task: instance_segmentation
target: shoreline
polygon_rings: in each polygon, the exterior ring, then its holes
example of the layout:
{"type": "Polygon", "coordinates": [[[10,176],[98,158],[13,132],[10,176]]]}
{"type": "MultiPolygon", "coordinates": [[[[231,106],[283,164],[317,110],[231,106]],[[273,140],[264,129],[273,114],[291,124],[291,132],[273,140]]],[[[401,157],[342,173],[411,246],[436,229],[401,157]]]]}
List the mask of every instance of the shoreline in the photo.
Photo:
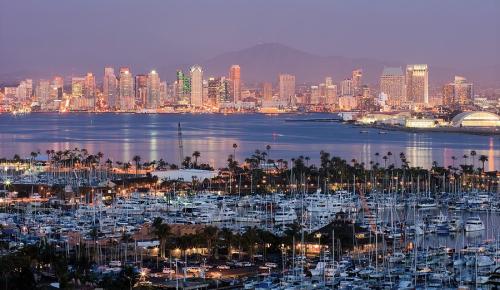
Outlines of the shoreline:
{"type": "Polygon", "coordinates": [[[500,136],[500,132],[496,129],[492,128],[483,129],[479,128],[460,128],[450,127],[428,128],[411,128],[396,126],[376,124],[364,124],[352,123],[355,127],[377,129],[389,131],[399,131],[411,133],[445,133],[462,134],[466,134],[484,136],[500,136]]]}

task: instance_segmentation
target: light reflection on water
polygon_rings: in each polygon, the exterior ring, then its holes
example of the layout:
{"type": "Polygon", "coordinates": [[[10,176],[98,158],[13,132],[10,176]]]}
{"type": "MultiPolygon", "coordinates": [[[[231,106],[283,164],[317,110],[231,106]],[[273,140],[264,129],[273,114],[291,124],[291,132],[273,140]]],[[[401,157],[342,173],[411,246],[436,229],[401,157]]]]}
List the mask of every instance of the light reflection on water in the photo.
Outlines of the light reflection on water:
{"type": "MultiPolygon", "coordinates": [[[[26,156],[32,151],[39,151],[44,153],[46,149],[62,150],[75,147],[86,148],[91,152],[102,152],[113,160],[130,161],[134,155],[140,155],[144,161],[153,160],[162,158],[169,162],[178,163],[179,155],[177,132],[177,122],[182,124],[184,155],[191,155],[194,150],[202,152],[199,161],[218,166],[225,164],[228,155],[233,153],[233,143],[239,145],[236,151],[237,159],[241,161],[258,149],[264,150],[267,144],[271,145],[270,158],[289,160],[300,155],[309,156],[312,162],[317,162],[320,150],[324,150],[348,160],[355,159],[368,165],[371,161],[376,162],[375,152],[381,153],[378,162],[383,165],[382,157],[390,151],[394,155],[386,162],[400,164],[399,153],[404,152],[411,166],[430,167],[435,159],[440,165],[452,165],[451,156],[457,157],[456,166],[463,163],[463,155],[474,149],[477,153],[475,166],[480,168],[479,155],[485,155],[489,157],[484,169],[490,170],[499,169],[500,160],[499,137],[478,136],[474,135],[442,133],[412,133],[396,131],[390,131],[386,134],[379,134],[379,129],[368,129],[369,133],[360,135],[359,128],[339,123],[321,122],[285,122],[286,119],[328,118],[332,116],[325,114],[268,116],[259,114],[251,115],[181,115],[165,114],[157,115],[135,114],[83,114],[32,114],[24,116],[0,115],[0,157],[9,157],[17,153],[26,156]]],[[[468,164],[474,161],[469,157],[468,164]]]]}

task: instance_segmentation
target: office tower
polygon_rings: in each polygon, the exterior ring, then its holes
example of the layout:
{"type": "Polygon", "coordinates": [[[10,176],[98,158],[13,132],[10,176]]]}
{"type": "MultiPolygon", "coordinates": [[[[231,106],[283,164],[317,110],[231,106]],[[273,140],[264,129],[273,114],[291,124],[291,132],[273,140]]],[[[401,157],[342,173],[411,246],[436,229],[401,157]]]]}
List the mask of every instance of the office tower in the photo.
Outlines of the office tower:
{"type": "Polygon", "coordinates": [[[273,94],[272,87],[272,83],[266,82],[264,82],[263,85],[263,100],[266,101],[272,101],[273,94]]]}
{"type": "Polygon", "coordinates": [[[39,80],[39,82],[36,89],[36,98],[42,107],[43,108],[46,104],[50,102],[50,95],[51,91],[50,82],[47,80],[39,80]]]}
{"type": "Polygon", "coordinates": [[[295,77],[294,75],[286,74],[280,74],[279,77],[279,99],[281,102],[285,102],[289,105],[295,105],[295,77]]]}
{"type": "Polygon", "coordinates": [[[175,85],[176,83],[176,89],[177,103],[181,105],[189,105],[190,103],[191,91],[191,84],[190,77],[184,74],[182,70],[178,70],[176,74],[176,80],[175,85]]]}
{"type": "Polygon", "coordinates": [[[405,100],[405,77],[401,67],[385,67],[380,78],[380,92],[385,94],[387,97],[387,103],[388,105],[397,107],[402,105],[405,100]]]}
{"type": "Polygon", "coordinates": [[[350,94],[356,95],[360,95],[362,92],[362,71],[361,69],[357,69],[352,72],[352,79],[351,77],[352,83],[352,93],[350,94]]]}
{"type": "Polygon", "coordinates": [[[354,93],[353,84],[353,80],[351,79],[346,79],[340,82],[341,89],[341,96],[352,96],[354,93]]]}
{"type": "Polygon", "coordinates": [[[320,104],[320,90],[319,86],[314,85],[310,87],[311,92],[310,95],[310,104],[311,104],[315,105],[320,104]]]}
{"type": "Polygon", "coordinates": [[[160,88],[158,105],[156,106],[160,107],[164,105],[167,101],[168,90],[168,86],[166,81],[161,81],[160,84],[160,88]]]}
{"type": "Polygon", "coordinates": [[[144,108],[145,102],[146,104],[147,92],[147,82],[148,76],[143,74],[139,74],[141,75],[136,75],[135,80],[135,102],[142,108],[144,108]]]}
{"type": "Polygon", "coordinates": [[[330,85],[326,87],[326,92],[325,96],[326,100],[326,104],[331,105],[337,105],[338,103],[337,90],[337,86],[335,85],[330,85]]]}
{"type": "Polygon", "coordinates": [[[160,79],[158,73],[154,70],[149,73],[147,80],[147,95],[145,107],[147,109],[156,109],[158,105],[159,101],[160,93],[160,79]]]}
{"type": "Polygon", "coordinates": [[[208,82],[207,80],[203,80],[202,89],[202,96],[203,104],[207,104],[208,102],[208,82]]]}
{"type": "Polygon", "coordinates": [[[221,85],[221,78],[216,78],[212,77],[208,79],[208,86],[207,91],[208,89],[207,95],[209,104],[212,106],[217,106],[218,104],[220,91],[221,85]]]}
{"type": "Polygon", "coordinates": [[[230,92],[235,103],[236,102],[241,101],[241,70],[239,65],[233,65],[230,67],[229,76],[230,88],[230,92]]]}
{"type": "Polygon", "coordinates": [[[33,93],[33,82],[31,79],[22,80],[17,88],[16,97],[17,102],[22,103],[26,103],[31,102],[31,98],[33,93]]]}
{"type": "Polygon", "coordinates": [[[61,100],[62,100],[64,92],[64,78],[60,76],[55,76],[52,83],[54,98],[54,99],[61,100]]]}
{"type": "Polygon", "coordinates": [[[325,80],[325,86],[328,87],[333,85],[333,79],[330,77],[326,77],[325,80]]]}
{"type": "Polygon", "coordinates": [[[453,83],[446,84],[443,88],[443,105],[450,106],[457,106],[466,105],[472,102],[473,96],[473,84],[467,81],[466,78],[459,76],[455,76],[453,83]]]}
{"type": "Polygon", "coordinates": [[[109,110],[113,110],[119,105],[118,100],[118,82],[116,77],[114,73],[114,69],[110,67],[105,67],[104,71],[103,88],[103,100],[107,103],[109,110]]]}
{"type": "Polygon", "coordinates": [[[71,98],[69,104],[71,109],[74,110],[81,110],[85,109],[84,94],[85,81],[85,77],[72,77],[71,82],[71,98]]]}
{"type": "Polygon", "coordinates": [[[415,64],[413,65],[408,65],[406,69],[406,100],[415,103],[428,104],[428,100],[429,82],[428,78],[429,72],[427,64],[415,64]]]}
{"type": "Polygon", "coordinates": [[[116,104],[118,109],[125,111],[132,111],[135,107],[134,92],[133,81],[133,77],[131,72],[128,67],[121,67],[119,75],[119,100],[116,104]]]}
{"type": "Polygon", "coordinates": [[[97,92],[96,91],[96,85],[95,76],[90,72],[86,75],[85,79],[84,92],[85,105],[87,109],[91,109],[91,110],[95,109],[95,101],[97,92]]]}
{"type": "Polygon", "coordinates": [[[203,71],[201,67],[201,66],[196,65],[192,67],[191,67],[190,71],[191,83],[191,105],[195,107],[202,107],[203,103],[203,71]]]}

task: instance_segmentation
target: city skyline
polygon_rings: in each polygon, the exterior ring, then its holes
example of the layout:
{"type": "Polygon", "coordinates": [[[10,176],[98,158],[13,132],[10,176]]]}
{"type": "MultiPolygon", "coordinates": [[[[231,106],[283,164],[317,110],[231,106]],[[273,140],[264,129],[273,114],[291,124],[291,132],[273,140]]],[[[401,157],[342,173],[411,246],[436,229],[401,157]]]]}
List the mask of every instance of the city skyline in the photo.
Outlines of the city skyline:
{"type": "MultiPolygon", "coordinates": [[[[399,65],[405,63],[426,63],[435,68],[452,68],[458,70],[490,70],[494,73],[499,65],[499,38],[495,28],[499,26],[496,15],[500,9],[497,1],[482,1],[480,5],[471,6],[465,1],[441,1],[437,2],[417,1],[401,5],[395,1],[374,2],[370,1],[329,2],[315,1],[307,3],[293,2],[288,6],[278,0],[270,4],[261,2],[237,3],[222,1],[211,3],[182,2],[160,3],[143,2],[141,6],[124,0],[118,6],[110,2],[97,6],[91,1],[87,3],[49,1],[42,3],[34,1],[16,1],[0,4],[4,11],[8,11],[0,21],[0,51],[2,66],[0,70],[0,79],[4,81],[25,74],[53,74],[59,72],[65,75],[77,74],[81,71],[97,71],[104,65],[133,67],[135,71],[147,71],[154,69],[163,74],[176,68],[189,69],[190,65],[197,63],[212,69],[207,63],[221,55],[229,54],[263,43],[277,43],[318,56],[338,56],[350,59],[363,58],[399,65]],[[25,22],[13,21],[12,16],[22,11],[30,20],[25,22]],[[398,26],[393,23],[403,23],[411,16],[422,20],[398,26]],[[258,19],[246,16],[245,12],[259,14],[258,19]],[[36,26],[30,25],[30,21],[38,21],[36,26]],[[198,29],[198,24],[203,24],[203,29],[198,29]],[[140,22],[144,17],[148,22],[140,22]],[[78,14],[68,13],[77,10],[78,14]],[[124,31],[120,25],[128,28],[124,31]]],[[[219,71],[205,71],[209,74],[220,74],[219,71]]],[[[466,71],[457,71],[463,75],[471,75],[466,71]]],[[[253,74],[249,69],[247,77],[251,78],[253,74]]],[[[334,73],[339,68],[331,67],[334,73]]]]}

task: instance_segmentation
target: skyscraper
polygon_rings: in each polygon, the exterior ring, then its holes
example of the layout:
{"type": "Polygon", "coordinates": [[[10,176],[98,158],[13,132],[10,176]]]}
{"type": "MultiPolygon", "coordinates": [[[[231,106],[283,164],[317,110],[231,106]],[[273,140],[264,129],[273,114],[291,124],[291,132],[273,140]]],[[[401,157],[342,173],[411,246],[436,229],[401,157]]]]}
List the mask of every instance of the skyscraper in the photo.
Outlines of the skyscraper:
{"type": "Polygon", "coordinates": [[[337,86],[332,84],[333,85],[328,85],[326,88],[326,96],[325,94],[326,100],[326,104],[331,105],[337,105],[338,103],[337,90],[337,86]]]}
{"type": "Polygon", "coordinates": [[[385,67],[380,78],[380,92],[385,94],[388,98],[387,101],[390,106],[400,106],[405,100],[405,77],[401,67],[385,67]]]}
{"type": "Polygon", "coordinates": [[[425,64],[416,64],[412,65],[408,65],[406,69],[406,100],[415,103],[428,104],[428,100],[429,82],[428,78],[429,74],[428,66],[425,64]]]}
{"type": "Polygon", "coordinates": [[[133,76],[128,67],[121,67],[119,77],[119,101],[117,104],[120,110],[127,111],[132,111],[135,107],[134,95],[133,80],[133,76]]]}
{"type": "Polygon", "coordinates": [[[285,102],[290,105],[295,105],[295,77],[294,75],[286,74],[280,74],[279,77],[279,99],[281,102],[285,102]]]}
{"type": "Polygon", "coordinates": [[[154,70],[152,70],[149,74],[147,80],[147,95],[145,108],[148,109],[157,109],[159,99],[160,91],[160,79],[158,73],[154,70]]]}
{"type": "Polygon", "coordinates": [[[176,83],[175,81],[176,87],[177,103],[183,105],[189,105],[190,103],[191,91],[191,84],[190,77],[184,74],[182,70],[178,70],[176,74],[176,83]]]}
{"type": "Polygon", "coordinates": [[[136,75],[135,80],[135,100],[138,105],[143,109],[146,103],[147,93],[147,82],[148,76],[143,74],[139,75],[136,75]]]}
{"type": "Polygon", "coordinates": [[[36,92],[37,99],[42,109],[46,108],[46,105],[51,102],[50,101],[51,91],[50,82],[47,80],[40,80],[37,87],[36,92]]]}
{"type": "Polygon", "coordinates": [[[361,69],[357,69],[352,72],[352,94],[355,95],[360,95],[362,92],[362,71],[361,69]]]}
{"type": "Polygon", "coordinates": [[[340,86],[341,96],[353,96],[354,92],[353,80],[348,78],[340,82],[340,86]]]}
{"type": "Polygon", "coordinates": [[[229,74],[230,88],[230,92],[232,96],[235,103],[239,101],[241,101],[241,70],[239,65],[232,65],[230,68],[229,74]]]}
{"type": "Polygon", "coordinates": [[[263,100],[266,101],[272,101],[273,94],[272,87],[272,83],[266,82],[264,83],[263,84],[263,100]]]}
{"type": "Polygon", "coordinates": [[[451,83],[445,85],[443,89],[443,105],[452,106],[457,106],[466,105],[472,102],[473,96],[473,84],[467,81],[466,78],[459,76],[455,76],[454,81],[451,83]]]}
{"type": "Polygon", "coordinates": [[[104,71],[103,88],[103,99],[111,110],[115,109],[119,104],[118,105],[118,100],[117,79],[114,73],[114,69],[110,67],[105,67],[104,71]]]}
{"type": "Polygon", "coordinates": [[[18,87],[17,86],[16,96],[17,102],[24,103],[26,103],[31,102],[31,98],[33,93],[33,83],[32,79],[27,79],[22,81],[21,81],[18,87]]]}
{"type": "Polygon", "coordinates": [[[201,67],[201,66],[196,65],[192,67],[191,67],[190,71],[191,81],[191,105],[197,107],[202,107],[203,103],[203,71],[201,67]]]}
{"type": "Polygon", "coordinates": [[[91,110],[95,109],[96,88],[95,76],[90,72],[85,76],[84,93],[85,105],[86,109],[91,109],[91,110]]]}
{"type": "Polygon", "coordinates": [[[54,99],[61,100],[62,100],[64,92],[64,78],[60,76],[55,76],[52,83],[54,98],[54,99]]]}
{"type": "Polygon", "coordinates": [[[82,110],[86,109],[85,106],[84,92],[85,82],[85,77],[72,77],[71,82],[71,98],[69,104],[71,109],[74,110],[82,110]]]}

